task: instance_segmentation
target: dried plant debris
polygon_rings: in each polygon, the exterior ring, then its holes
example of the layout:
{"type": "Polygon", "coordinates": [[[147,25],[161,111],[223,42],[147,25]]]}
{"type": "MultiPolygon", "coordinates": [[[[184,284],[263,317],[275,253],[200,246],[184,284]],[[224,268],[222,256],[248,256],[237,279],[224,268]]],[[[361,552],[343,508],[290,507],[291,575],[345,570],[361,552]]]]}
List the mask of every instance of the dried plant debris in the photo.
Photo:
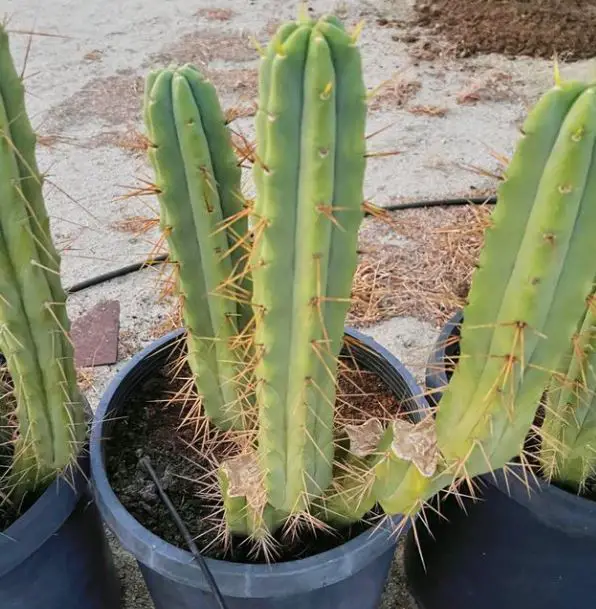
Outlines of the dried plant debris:
{"type": "Polygon", "coordinates": [[[432,477],[436,472],[439,456],[434,416],[428,414],[423,421],[415,424],[408,421],[398,419],[392,422],[393,435],[392,450],[397,457],[413,463],[424,477],[432,477]]]}
{"type": "Polygon", "coordinates": [[[159,218],[143,216],[141,215],[136,215],[132,216],[129,216],[111,223],[110,227],[119,232],[129,233],[138,236],[157,228],[159,224],[159,218]]]}
{"type": "Polygon", "coordinates": [[[152,66],[158,64],[165,65],[173,63],[179,64],[192,63],[202,68],[215,60],[236,63],[252,61],[258,59],[258,53],[254,43],[248,35],[241,33],[223,33],[212,30],[198,30],[182,36],[162,49],[158,53],[151,55],[150,62],[152,66]]]}
{"type": "Polygon", "coordinates": [[[425,116],[441,118],[445,116],[448,112],[448,109],[446,107],[434,105],[414,105],[408,107],[407,110],[411,114],[419,116],[425,116]]]}
{"type": "Polygon", "coordinates": [[[381,422],[377,418],[372,418],[367,421],[357,425],[351,424],[344,427],[349,440],[349,449],[356,457],[365,457],[376,452],[380,441],[384,433],[384,428],[381,422]]]}
{"type": "Polygon", "coordinates": [[[392,214],[393,228],[376,220],[367,221],[360,238],[360,261],[356,272],[352,293],[353,303],[348,316],[349,323],[365,326],[396,316],[410,316],[438,324],[443,323],[460,307],[465,303],[472,275],[483,241],[484,230],[490,223],[490,209],[487,205],[451,208],[435,208],[403,211],[392,214]]]}
{"type": "Polygon", "coordinates": [[[149,147],[150,143],[147,137],[134,127],[129,127],[124,130],[111,130],[105,131],[96,136],[87,140],[86,145],[89,147],[97,148],[106,146],[118,148],[136,157],[144,156],[149,147]]]}
{"type": "Polygon", "coordinates": [[[232,9],[226,8],[206,8],[197,10],[195,14],[198,17],[209,21],[224,22],[231,20],[236,14],[232,9]]]}
{"type": "Polygon", "coordinates": [[[54,131],[58,132],[70,126],[92,121],[100,121],[111,126],[130,125],[140,121],[140,117],[144,79],[136,74],[130,69],[118,71],[115,75],[91,80],[82,89],[53,108],[49,111],[47,121],[54,131]]]}
{"type": "Polygon", "coordinates": [[[39,146],[48,148],[52,148],[61,144],[76,145],[80,145],[78,141],[74,138],[63,136],[56,134],[45,134],[36,133],[36,142],[39,146]]]}
{"type": "Polygon", "coordinates": [[[103,57],[103,51],[96,49],[86,53],[83,57],[85,61],[93,62],[96,61],[100,61],[103,57]]]}
{"type": "MultiPolygon", "coordinates": [[[[464,305],[471,279],[483,241],[484,232],[490,221],[491,206],[470,206],[463,207],[416,209],[390,213],[389,220],[368,218],[364,223],[359,242],[359,261],[352,288],[352,305],[348,314],[348,323],[363,327],[397,316],[409,316],[441,325],[459,308],[464,305]]],[[[151,329],[151,337],[159,337],[183,325],[180,304],[176,299],[165,319],[160,319],[151,329]]],[[[172,272],[163,272],[161,276],[162,292],[172,293],[172,272]]],[[[489,197],[493,191],[484,193],[489,197]]]]}
{"type": "Polygon", "coordinates": [[[416,96],[420,90],[422,86],[421,82],[411,76],[400,74],[397,75],[378,86],[371,94],[371,98],[369,103],[369,107],[372,111],[384,109],[402,108],[416,96]]]}
{"type": "Polygon", "coordinates": [[[437,40],[427,36],[420,37],[416,36],[411,36],[408,40],[414,42],[408,48],[408,54],[413,60],[422,61],[434,61],[443,58],[450,58],[454,56],[456,52],[456,46],[441,40],[437,40]]]}
{"type": "Polygon", "coordinates": [[[232,95],[239,100],[251,100],[257,98],[258,76],[258,69],[208,69],[205,73],[221,95],[232,95]]]}
{"type": "Polygon", "coordinates": [[[482,101],[489,102],[508,101],[515,97],[512,87],[512,78],[510,74],[499,70],[491,70],[481,76],[476,77],[468,83],[464,89],[457,94],[456,99],[457,103],[461,105],[472,105],[482,101]]]}

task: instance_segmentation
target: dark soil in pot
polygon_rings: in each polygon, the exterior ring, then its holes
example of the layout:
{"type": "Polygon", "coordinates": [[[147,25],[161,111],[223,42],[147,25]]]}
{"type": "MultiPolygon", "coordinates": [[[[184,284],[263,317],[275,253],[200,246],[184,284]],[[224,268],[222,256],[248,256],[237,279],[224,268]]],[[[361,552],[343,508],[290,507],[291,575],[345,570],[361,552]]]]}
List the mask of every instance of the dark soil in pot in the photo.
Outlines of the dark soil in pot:
{"type": "MultiPolygon", "coordinates": [[[[158,498],[153,484],[139,462],[140,456],[149,456],[174,504],[202,550],[210,557],[244,563],[265,562],[264,558],[255,555],[250,544],[238,539],[227,545],[222,534],[222,521],[215,512],[221,508],[217,500],[206,500],[201,479],[213,469],[213,464],[201,452],[201,440],[196,441],[194,425],[180,425],[189,409],[184,399],[171,400],[172,396],[178,394],[191,375],[186,367],[173,379],[171,366],[165,365],[139,387],[127,406],[128,416],[119,419],[106,443],[107,472],[112,487],[125,508],[145,527],[161,538],[181,548],[186,547],[169,513],[158,498]]],[[[360,423],[373,416],[384,418],[398,414],[400,405],[384,382],[374,373],[356,369],[351,359],[345,358],[346,370],[340,374],[337,407],[340,417],[360,423]]],[[[290,540],[280,532],[276,533],[278,543],[274,563],[309,557],[339,546],[365,531],[381,514],[373,512],[362,522],[338,531],[316,531],[304,526],[298,538],[290,540]]],[[[221,445],[220,453],[229,447],[221,445]]]]}
{"type": "Polygon", "coordinates": [[[555,53],[566,60],[590,58],[596,54],[596,0],[418,0],[415,5],[418,25],[432,28],[432,36],[439,35],[455,48],[455,52],[459,57],[485,53],[500,53],[510,56],[524,55],[552,59],[555,53]]]}
{"type": "MultiPolygon", "coordinates": [[[[309,535],[303,535],[300,544],[292,548],[303,556],[269,564],[241,562],[212,558],[207,548],[206,561],[230,609],[377,609],[394,555],[399,533],[407,531],[409,522],[396,515],[358,534],[355,526],[321,545],[328,535],[318,533],[316,545],[309,545],[309,535]]],[[[113,439],[134,409],[149,409],[149,416],[158,403],[155,395],[139,403],[134,401],[147,380],[154,379],[160,385],[165,363],[176,358],[176,351],[183,335],[183,331],[175,331],[154,342],[128,362],[108,386],[96,411],[90,446],[90,456],[95,498],[106,523],[126,550],[136,558],[156,609],[193,609],[197,607],[212,609],[218,607],[207,580],[190,553],[178,545],[170,543],[144,526],[122,503],[112,486],[107,469],[111,460],[116,459],[113,439]]],[[[389,401],[371,399],[370,391],[378,392],[378,385],[364,392],[355,390],[353,375],[347,393],[343,395],[350,408],[342,409],[345,417],[353,421],[355,412],[367,418],[377,412],[360,408],[365,404],[385,411],[385,402],[392,413],[400,409],[413,422],[420,422],[428,411],[428,405],[414,379],[396,358],[368,337],[352,329],[346,329],[350,353],[363,369],[378,375],[388,391],[381,392],[389,401]],[[360,395],[364,402],[353,399],[354,394],[360,395]]],[[[153,463],[160,467],[171,494],[196,534],[198,514],[184,513],[184,502],[197,497],[197,486],[179,492],[167,479],[179,480],[172,471],[166,476],[165,463],[153,463]]],[[[131,456],[131,471],[119,492],[139,479],[134,470],[141,451],[131,456]]],[[[155,458],[163,458],[163,443],[155,458]]],[[[287,545],[281,558],[290,558],[287,545]]],[[[368,374],[354,373],[359,381],[368,374]]],[[[147,497],[151,498],[151,489],[146,486],[147,497]]],[[[204,550],[207,542],[198,539],[204,550]]],[[[169,428],[172,439],[176,430],[169,428]]],[[[134,446],[143,449],[134,439],[134,446]]]]}

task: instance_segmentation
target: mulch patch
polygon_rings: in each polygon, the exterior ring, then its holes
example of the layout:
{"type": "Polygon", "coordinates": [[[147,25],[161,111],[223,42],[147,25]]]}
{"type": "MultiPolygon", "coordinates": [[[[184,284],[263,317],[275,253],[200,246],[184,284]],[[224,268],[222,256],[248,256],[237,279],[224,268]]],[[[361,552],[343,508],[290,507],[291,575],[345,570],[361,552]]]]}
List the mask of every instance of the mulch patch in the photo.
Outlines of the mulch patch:
{"type": "Polygon", "coordinates": [[[444,37],[456,47],[456,54],[461,57],[494,52],[511,56],[524,55],[551,59],[555,54],[568,61],[593,57],[596,53],[596,0],[417,0],[415,7],[418,26],[432,27],[434,32],[444,37]]]}

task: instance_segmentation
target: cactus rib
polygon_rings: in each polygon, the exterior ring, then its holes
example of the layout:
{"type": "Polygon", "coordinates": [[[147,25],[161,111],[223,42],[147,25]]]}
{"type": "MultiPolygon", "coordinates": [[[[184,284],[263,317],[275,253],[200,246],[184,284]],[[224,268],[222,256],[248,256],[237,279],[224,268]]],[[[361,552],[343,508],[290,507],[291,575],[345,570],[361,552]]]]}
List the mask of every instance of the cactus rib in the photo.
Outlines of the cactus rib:
{"type": "Polygon", "coordinates": [[[554,376],[546,399],[545,417],[541,430],[542,443],[540,457],[545,472],[548,477],[577,491],[584,490],[588,481],[596,471],[596,295],[592,294],[588,300],[585,315],[568,353],[562,360],[559,374],[554,376]]]}

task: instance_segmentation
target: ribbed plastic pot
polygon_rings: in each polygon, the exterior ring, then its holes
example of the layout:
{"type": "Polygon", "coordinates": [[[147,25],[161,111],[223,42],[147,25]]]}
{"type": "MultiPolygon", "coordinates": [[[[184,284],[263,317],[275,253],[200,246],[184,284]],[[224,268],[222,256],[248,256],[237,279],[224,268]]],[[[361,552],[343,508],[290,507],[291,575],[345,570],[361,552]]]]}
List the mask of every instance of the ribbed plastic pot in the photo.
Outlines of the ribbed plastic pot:
{"type": "MultiPolygon", "coordinates": [[[[593,573],[596,562],[596,502],[569,493],[555,486],[529,480],[533,490],[529,491],[523,481],[526,477],[521,470],[507,476],[500,469],[494,476],[488,475],[479,478],[481,501],[467,502],[465,513],[453,497],[441,502],[441,518],[430,510],[426,512],[429,533],[424,524],[417,525],[418,540],[409,532],[405,547],[405,568],[410,589],[421,609],[568,609],[592,605],[596,596],[596,578],[593,573]],[[420,559],[421,553],[424,559],[424,567],[420,559]]],[[[458,355],[457,340],[462,317],[460,313],[447,324],[429,361],[426,379],[429,390],[435,390],[435,396],[440,400],[440,388],[445,387],[458,355]]]]}
{"type": "MultiPolygon", "coordinates": [[[[270,565],[235,563],[207,558],[207,563],[230,609],[375,609],[378,605],[393,557],[397,539],[393,528],[400,520],[395,518],[383,527],[365,532],[339,547],[308,558],[270,565]]],[[[205,579],[190,553],[166,542],[142,526],[122,505],[110,486],[105,467],[104,438],[109,437],[112,426],[118,424],[118,417],[126,416],[127,399],[142,382],[164,363],[183,332],[177,331],[155,342],[131,360],[109,386],[97,410],[91,438],[91,464],[96,500],[104,520],[122,544],[137,560],[156,609],[213,609],[217,607],[205,579]]],[[[420,410],[426,403],[413,378],[392,355],[368,338],[350,329],[348,334],[358,341],[349,351],[363,366],[379,374],[399,399],[411,409],[413,420],[420,420],[420,410]]]]}
{"type": "Polygon", "coordinates": [[[0,609],[117,609],[120,605],[120,588],[99,514],[88,491],[89,466],[88,455],[79,460],[79,469],[66,477],[57,479],[31,507],[7,529],[0,533],[0,609]]]}

